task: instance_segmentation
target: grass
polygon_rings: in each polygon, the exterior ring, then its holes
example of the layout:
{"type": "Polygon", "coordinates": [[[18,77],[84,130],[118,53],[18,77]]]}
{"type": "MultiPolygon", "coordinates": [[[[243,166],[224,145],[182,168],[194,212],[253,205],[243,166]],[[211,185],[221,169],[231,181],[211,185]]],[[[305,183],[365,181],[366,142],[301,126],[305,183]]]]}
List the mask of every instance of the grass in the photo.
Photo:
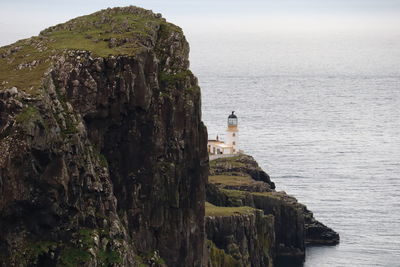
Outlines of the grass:
{"type": "Polygon", "coordinates": [[[16,116],[16,122],[20,124],[24,124],[29,122],[32,121],[40,119],[40,114],[37,108],[33,106],[29,106],[25,108],[16,116]]]}
{"type": "Polygon", "coordinates": [[[160,257],[159,252],[157,251],[151,251],[151,252],[140,254],[135,256],[135,262],[137,263],[139,267],[154,266],[162,266],[166,264],[164,259],[160,257]]]}
{"type": "Polygon", "coordinates": [[[98,255],[101,262],[101,266],[111,266],[114,264],[118,264],[122,263],[122,260],[119,254],[120,253],[118,253],[114,251],[100,251],[98,255]]]}
{"type": "Polygon", "coordinates": [[[224,194],[230,198],[239,198],[241,199],[245,197],[247,193],[248,195],[249,193],[245,191],[236,190],[220,189],[220,191],[224,193],[224,194]]]}
{"type": "Polygon", "coordinates": [[[212,265],[212,266],[229,267],[238,267],[242,266],[239,261],[235,260],[231,255],[227,254],[224,250],[217,247],[212,241],[208,240],[207,239],[207,244],[209,248],[210,258],[212,265]]]}
{"type": "Polygon", "coordinates": [[[100,165],[105,168],[109,167],[108,166],[108,162],[107,159],[103,154],[99,153],[98,155],[99,157],[100,165]]]}
{"type": "MultiPolygon", "coordinates": [[[[78,230],[75,237],[72,238],[79,242],[77,243],[65,242],[59,241],[60,242],[42,241],[29,243],[18,252],[15,253],[19,259],[19,265],[28,266],[37,266],[40,256],[50,257],[49,256],[54,253],[59,254],[59,262],[56,266],[66,266],[70,267],[87,265],[92,260],[96,257],[98,260],[98,266],[120,266],[122,262],[122,258],[118,251],[115,251],[107,249],[97,250],[99,249],[94,240],[95,237],[105,233],[107,237],[109,233],[102,229],[95,229],[83,228],[78,230]],[[92,253],[88,252],[92,248],[92,253]],[[94,251],[95,255],[91,255],[94,251]]],[[[163,262],[162,258],[157,258],[158,262],[163,262]]]]}
{"type": "Polygon", "coordinates": [[[111,55],[135,55],[143,46],[142,42],[153,35],[160,24],[167,24],[165,21],[150,15],[139,8],[138,10],[143,12],[132,13],[127,9],[118,9],[121,11],[115,12],[105,10],[90,15],[79,17],[68,22],[48,29],[40,34],[47,37],[51,40],[48,44],[51,49],[62,50],[86,50],[91,51],[94,55],[104,57],[111,55]],[[117,41],[118,45],[111,45],[110,41],[112,38],[117,41]]]}
{"type": "Polygon", "coordinates": [[[217,158],[217,159],[210,161],[215,163],[222,162],[229,162],[236,161],[242,157],[240,156],[232,156],[234,157],[221,158],[217,158]]]}
{"type": "Polygon", "coordinates": [[[162,82],[168,85],[175,85],[180,82],[184,82],[186,78],[187,77],[193,74],[192,73],[190,70],[184,70],[186,71],[181,71],[173,74],[165,73],[166,72],[161,72],[159,77],[161,82],[162,82]]]}
{"type": "Polygon", "coordinates": [[[91,258],[91,254],[88,252],[81,249],[73,248],[68,248],[64,250],[63,250],[61,254],[61,263],[65,266],[71,267],[76,266],[83,265],[88,262],[91,258]]]}
{"type": "Polygon", "coordinates": [[[221,164],[229,164],[233,167],[244,167],[247,165],[243,163],[238,161],[239,159],[240,161],[241,156],[235,156],[233,157],[221,158],[210,161],[210,163],[209,163],[211,168],[216,167],[221,164]]]}
{"type": "Polygon", "coordinates": [[[268,197],[280,200],[284,200],[285,199],[284,195],[280,194],[282,193],[276,192],[253,192],[250,194],[257,196],[261,196],[268,197]]]}
{"type": "Polygon", "coordinates": [[[41,78],[44,72],[49,68],[50,64],[49,60],[46,61],[50,55],[50,51],[40,51],[35,47],[34,43],[40,43],[40,37],[33,37],[30,39],[21,40],[12,45],[0,48],[0,89],[9,88],[14,86],[27,92],[32,93],[33,88],[38,87],[41,82],[41,78]],[[5,59],[1,55],[7,52],[6,51],[19,46],[21,49],[13,53],[5,59]],[[35,67],[29,68],[17,68],[22,64],[32,63],[35,59],[38,63],[35,67]]]}
{"type": "MultiPolygon", "coordinates": [[[[168,23],[143,9],[131,7],[103,10],[89,15],[76,18],[45,30],[38,36],[19,41],[11,45],[0,48],[0,89],[15,87],[28,93],[37,94],[41,84],[41,79],[46,71],[52,64],[55,55],[60,55],[69,50],[75,50],[90,51],[94,57],[103,57],[123,55],[133,56],[145,49],[150,39],[157,34],[157,30],[162,26],[162,36],[167,37],[171,32],[182,31],[178,26],[168,23]]],[[[179,74],[176,78],[180,78],[179,74]]]]}
{"type": "Polygon", "coordinates": [[[215,206],[210,203],[206,202],[205,205],[205,210],[206,216],[223,216],[244,215],[249,215],[254,214],[255,209],[251,207],[246,206],[236,207],[223,207],[215,206]]]}
{"type": "Polygon", "coordinates": [[[49,253],[49,251],[57,245],[55,242],[45,241],[39,241],[41,242],[36,242],[29,245],[27,251],[20,257],[26,257],[27,260],[33,264],[37,264],[37,260],[40,255],[49,253]]]}
{"type": "Polygon", "coordinates": [[[208,178],[210,183],[216,184],[220,184],[232,186],[238,186],[247,185],[255,182],[254,181],[250,176],[238,176],[220,175],[216,175],[214,176],[209,176],[208,178]]]}
{"type": "Polygon", "coordinates": [[[83,228],[78,231],[78,238],[82,246],[81,248],[77,248],[68,246],[62,250],[60,258],[61,258],[61,263],[65,266],[76,266],[83,265],[91,260],[92,256],[87,250],[95,246],[93,238],[96,230],[91,229],[83,228]]]}

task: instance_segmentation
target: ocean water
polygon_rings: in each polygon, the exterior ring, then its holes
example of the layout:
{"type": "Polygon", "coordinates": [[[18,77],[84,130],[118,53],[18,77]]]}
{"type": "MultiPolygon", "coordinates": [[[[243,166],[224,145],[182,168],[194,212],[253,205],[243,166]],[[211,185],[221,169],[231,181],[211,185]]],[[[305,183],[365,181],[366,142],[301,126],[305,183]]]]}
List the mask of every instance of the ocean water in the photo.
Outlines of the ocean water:
{"type": "Polygon", "coordinates": [[[239,119],[241,149],[254,157],[277,185],[277,190],[283,190],[296,197],[313,211],[317,219],[340,233],[341,244],[333,247],[312,247],[307,249],[304,267],[343,266],[400,266],[400,33],[344,33],[284,34],[264,32],[255,34],[199,33],[187,33],[191,48],[191,68],[198,77],[202,90],[202,103],[203,117],[211,138],[218,134],[223,137],[228,114],[234,109],[239,119]]]}

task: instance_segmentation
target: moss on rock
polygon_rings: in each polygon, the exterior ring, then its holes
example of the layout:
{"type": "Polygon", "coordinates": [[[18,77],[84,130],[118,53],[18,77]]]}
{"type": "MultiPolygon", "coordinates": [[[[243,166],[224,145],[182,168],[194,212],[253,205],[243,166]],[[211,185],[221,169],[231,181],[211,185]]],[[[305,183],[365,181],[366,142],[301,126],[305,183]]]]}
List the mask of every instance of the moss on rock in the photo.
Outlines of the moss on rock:
{"type": "Polygon", "coordinates": [[[20,124],[25,124],[40,119],[40,114],[38,109],[34,106],[26,106],[16,117],[16,122],[20,124]]]}
{"type": "Polygon", "coordinates": [[[219,249],[212,241],[208,240],[207,239],[207,244],[209,252],[210,262],[212,267],[239,267],[241,266],[240,262],[236,260],[230,255],[226,253],[223,249],[219,249]]]}
{"type": "Polygon", "coordinates": [[[223,207],[215,206],[207,202],[206,201],[205,208],[205,212],[206,216],[230,216],[244,214],[254,214],[255,210],[254,208],[246,206],[238,207],[223,207]]]}

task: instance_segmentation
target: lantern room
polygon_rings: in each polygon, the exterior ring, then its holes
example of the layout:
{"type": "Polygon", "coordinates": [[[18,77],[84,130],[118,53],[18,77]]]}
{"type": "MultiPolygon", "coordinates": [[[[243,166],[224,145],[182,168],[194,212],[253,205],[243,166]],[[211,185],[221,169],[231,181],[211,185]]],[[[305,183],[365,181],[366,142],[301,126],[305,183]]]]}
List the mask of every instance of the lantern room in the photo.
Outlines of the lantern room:
{"type": "Polygon", "coordinates": [[[228,117],[228,127],[237,127],[238,123],[238,119],[236,115],[235,116],[234,111],[232,111],[232,112],[228,117]]]}

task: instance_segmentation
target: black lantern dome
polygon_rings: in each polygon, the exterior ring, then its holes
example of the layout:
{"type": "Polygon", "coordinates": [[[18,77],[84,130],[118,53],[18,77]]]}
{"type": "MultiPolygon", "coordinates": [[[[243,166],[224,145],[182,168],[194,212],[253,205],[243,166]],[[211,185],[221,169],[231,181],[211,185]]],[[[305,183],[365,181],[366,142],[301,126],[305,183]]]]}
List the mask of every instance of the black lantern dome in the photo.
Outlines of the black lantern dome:
{"type": "Polygon", "coordinates": [[[236,115],[235,116],[234,111],[232,111],[232,112],[228,117],[228,127],[231,126],[237,126],[238,124],[238,119],[236,115]]]}

